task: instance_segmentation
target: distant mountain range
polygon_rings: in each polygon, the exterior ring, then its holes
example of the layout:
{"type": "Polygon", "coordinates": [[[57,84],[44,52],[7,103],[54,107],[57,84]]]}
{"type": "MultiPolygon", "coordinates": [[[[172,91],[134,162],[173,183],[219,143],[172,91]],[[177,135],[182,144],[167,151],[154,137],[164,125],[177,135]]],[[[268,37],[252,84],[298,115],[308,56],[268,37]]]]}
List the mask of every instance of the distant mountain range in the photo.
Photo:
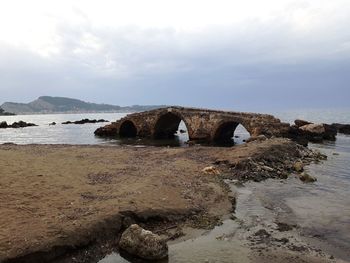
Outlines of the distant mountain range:
{"type": "Polygon", "coordinates": [[[37,99],[31,102],[27,103],[23,103],[7,102],[3,103],[0,107],[4,111],[13,113],[18,114],[37,114],[60,113],[83,113],[106,112],[136,112],[154,109],[166,106],[162,105],[148,105],[150,106],[136,105],[123,107],[114,105],[104,104],[100,104],[85,102],[81,100],[63,97],[42,96],[37,99]]]}

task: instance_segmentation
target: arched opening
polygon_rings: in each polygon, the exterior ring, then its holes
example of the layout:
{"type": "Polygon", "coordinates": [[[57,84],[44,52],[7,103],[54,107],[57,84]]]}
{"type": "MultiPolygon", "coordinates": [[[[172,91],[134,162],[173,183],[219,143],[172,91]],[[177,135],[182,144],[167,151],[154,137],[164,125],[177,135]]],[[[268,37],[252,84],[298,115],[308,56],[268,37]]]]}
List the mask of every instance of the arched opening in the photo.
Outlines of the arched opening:
{"type": "Polygon", "coordinates": [[[220,125],[216,130],[214,136],[214,142],[218,144],[228,145],[241,144],[245,142],[250,136],[249,132],[244,128],[244,126],[237,122],[232,121],[230,122],[225,122],[220,125]]]}
{"type": "Polygon", "coordinates": [[[188,133],[186,125],[182,118],[175,114],[170,112],[168,112],[160,117],[157,122],[154,129],[154,138],[159,139],[171,139],[177,137],[182,141],[183,140],[188,140],[188,133]]]}
{"type": "Polygon", "coordinates": [[[128,137],[128,138],[132,137],[136,137],[137,133],[137,129],[133,122],[128,120],[126,120],[120,125],[119,134],[122,137],[128,137]]]}

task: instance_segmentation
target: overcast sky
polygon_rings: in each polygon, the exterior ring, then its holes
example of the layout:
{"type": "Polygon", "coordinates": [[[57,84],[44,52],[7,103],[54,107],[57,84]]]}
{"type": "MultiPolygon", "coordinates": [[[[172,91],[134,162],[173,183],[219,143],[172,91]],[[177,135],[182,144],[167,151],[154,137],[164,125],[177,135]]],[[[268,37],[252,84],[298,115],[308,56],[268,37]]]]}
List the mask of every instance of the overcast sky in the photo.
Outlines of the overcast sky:
{"type": "Polygon", "coordinates": [[[270,0],[217,0],[213,1],[199,0],[146,0],[135,1],[101,0],[97,1],[51,0],[0,0],[0,104],[5,101],[28,102],[41,95],[64,96],[82,99],[88,101],[122,105],[141,104],[164,104],[244,110],[333,107],[350,107],[350,0],[302,0],[298,1],[270,0]]]}

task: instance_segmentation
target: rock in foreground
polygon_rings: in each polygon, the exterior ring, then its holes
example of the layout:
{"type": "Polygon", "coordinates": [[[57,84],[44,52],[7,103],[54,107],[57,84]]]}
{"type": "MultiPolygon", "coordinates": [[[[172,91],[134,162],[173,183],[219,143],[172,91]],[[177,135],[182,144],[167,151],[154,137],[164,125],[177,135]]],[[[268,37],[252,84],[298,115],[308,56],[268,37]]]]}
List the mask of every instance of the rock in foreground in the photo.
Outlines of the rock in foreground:
{"type": "Polygon", "coordinates": [[[134,224],[127,228],[124,232],[119,243],[119,247],[130,254],[144,259],[151,260],[156,260],[168,257],[168,247],[165,241],[159,236],[149,231],[142,228],[136,224],[134,224]]]}

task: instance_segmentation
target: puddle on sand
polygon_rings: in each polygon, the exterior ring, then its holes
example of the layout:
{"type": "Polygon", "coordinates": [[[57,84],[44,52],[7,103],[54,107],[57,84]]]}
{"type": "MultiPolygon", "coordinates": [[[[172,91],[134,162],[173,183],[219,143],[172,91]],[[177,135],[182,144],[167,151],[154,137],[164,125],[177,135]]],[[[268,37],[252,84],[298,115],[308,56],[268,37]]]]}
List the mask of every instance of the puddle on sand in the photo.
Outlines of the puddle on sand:
{"type": "MultiPolygon", "coordinates": [[[[235,240],[233,239],[239,226],[239,224],[235,221],[229,219],[224,221],[222,225],[216,227],[212,230],[204,233],[198,237],[180,242],[169,243],[169,259],[160,262],[171,262],[175,263],[180,262],[187,262],[191,263],[204,262],[221,262],[225,263],[240,262],[249,262],[249,250],[243,245],[241,241],[235,240]]],[[[113,253],[98,263],[122,263],[129,262],[117,253],[113,253]]]]}

